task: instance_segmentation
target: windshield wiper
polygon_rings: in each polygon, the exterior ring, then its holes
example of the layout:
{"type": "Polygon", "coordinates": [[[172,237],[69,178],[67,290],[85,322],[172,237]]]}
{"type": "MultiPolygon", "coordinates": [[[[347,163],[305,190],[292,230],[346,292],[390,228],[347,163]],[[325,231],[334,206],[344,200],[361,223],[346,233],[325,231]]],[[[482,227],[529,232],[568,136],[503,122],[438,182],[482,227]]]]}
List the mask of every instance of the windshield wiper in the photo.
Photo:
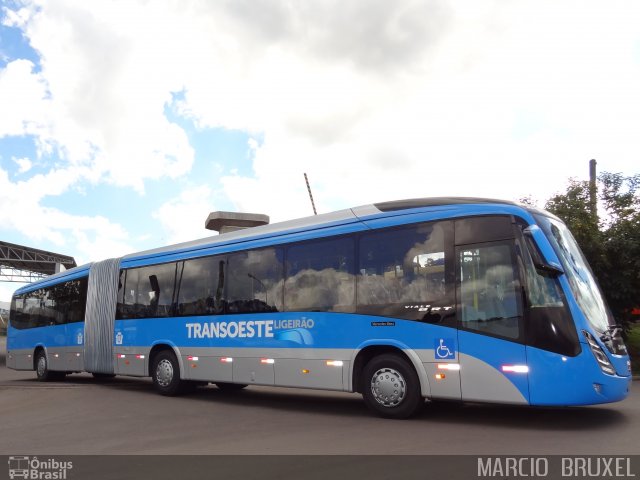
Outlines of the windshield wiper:
{"type": "Polygon", "coordinates": [[[514,317],[502,317],[494,316],[496,317],[484,318],[479,318],[472,320],[467,320],[470,321],[481,322],[485,322],[501,320],[506,320],[514,317]]]}
{"type": "Polygon", "coordinates": [[[606,329],[599,337],[604,344],[610,352],[616,354],[623,355],[628,353],[627,349],[622,337],[623,328],[619,326],[615,325],[613,326],[608,326],[606,329]]]}
{"type": "Polygon", "coordinates": [[[622,333],[623,329],[622,327],[615,325],[609,325],[605,330],[600,336],[600,339],[604,341],[609,340],[611,340],[613,337],[622,333]]]}

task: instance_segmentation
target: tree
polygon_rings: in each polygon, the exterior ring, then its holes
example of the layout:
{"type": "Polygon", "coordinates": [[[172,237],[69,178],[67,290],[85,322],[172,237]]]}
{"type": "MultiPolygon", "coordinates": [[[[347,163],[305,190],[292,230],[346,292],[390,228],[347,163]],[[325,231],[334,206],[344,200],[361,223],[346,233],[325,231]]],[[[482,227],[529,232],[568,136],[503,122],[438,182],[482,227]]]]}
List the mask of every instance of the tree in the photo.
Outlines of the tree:
{"type": "Polygon", "coordinates": [[[574,235],[598,280],[616,321],[625,328],[629,326],[632,309],[640,304],[640,197],[638,193],[640,186],[640,175],[625,177],[620,174],[604,172],[598,178],[599,204],[604,214],[600,216],[590,210],[589,183],[571,179],[566,193],[556,195],[547,201],[545,208],[559,217],[565,222],[574,235]]]}
{"type": "Polygon", "coordinates": [[[605,290],[607,299],[616,319],[626,326],[630,323],[632,309],[640,305],[640,197],[637,192],[640,185],[640,174],[625,178],[620,174],[613,174],[605,172],[599,176],[600,186],[600,199],[604,207],[606,214],[601,221],[601,228],[606,234],[604,241],[604,248],[606,256],[606,267],[601,273],[603,286],[605,290]]]}

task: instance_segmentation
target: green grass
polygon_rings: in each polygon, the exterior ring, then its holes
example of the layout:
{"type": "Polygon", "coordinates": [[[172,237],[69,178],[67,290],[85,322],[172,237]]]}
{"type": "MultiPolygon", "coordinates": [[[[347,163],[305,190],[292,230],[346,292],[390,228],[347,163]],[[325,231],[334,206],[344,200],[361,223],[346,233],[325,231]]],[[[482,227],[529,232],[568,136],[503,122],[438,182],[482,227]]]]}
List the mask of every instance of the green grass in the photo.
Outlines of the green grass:
{"type": "Polygon", "coordinates": [[[634,375],[640,375],[640,323],[635,323],[630,330],[627,335],[626,343],[631,359],[632,367],[632,371],[634,375]]]}

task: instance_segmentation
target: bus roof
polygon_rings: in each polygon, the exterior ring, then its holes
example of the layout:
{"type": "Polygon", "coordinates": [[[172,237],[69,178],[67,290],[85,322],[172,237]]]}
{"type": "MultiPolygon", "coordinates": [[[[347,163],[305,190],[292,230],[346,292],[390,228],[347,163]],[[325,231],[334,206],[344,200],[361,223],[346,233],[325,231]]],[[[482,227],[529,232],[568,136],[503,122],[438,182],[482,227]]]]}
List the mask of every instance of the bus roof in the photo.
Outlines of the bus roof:
{"type": "MultiPolygon", "coordinates": [[[[530,211],[528,207],[515,202],[496,199],[472,197],[426,197],[376,203],[317,215],[239,230],[182,243],[166,246],[129,254],[122,257],[122,261],[133,260],[139,260],[165,256],[170,254],[205,249],[211,247],[243,243],[249,240],[270,237],[276,237],[293,233],[333,227],[343,226],[360,222],[360,220],[399,214],[402,210],[416,210],[423,211],[438,207],[472,205],[483,205],[510,206],[524,208],[530,211]]],[[[91,264],[87,264],[62,273],[51,276],[20,288],[16,293],[20,293],[63,280],[75,278],[87,274],[91,264]]]]}
{"type": "Polygon", "coordinates": [[[506,205],[522,207],[519,203],[509,201],[485,198],[467,197],[427,197],[370,204],[323,214],[316,215],[244,229],[177,244],[161,247],[124,256],[123,260],[141,259],[165,255],[171,253],[191,251],[210,247],[235,244],[254,239],[279,236],[299,232],[334,227],[356,223],[365,218],[370,219],[376,216],[383,216],[396,215],[402,210],[423,209],[433,207],[443,207],[453,205],[506,205]]]}
{"type": "Polygon", "coordinates": [[[377,203],[373,205],[383,212],[402,210],[407,209],[453,205],[478,204],[503,204],[521,206],[519,203],[505,200],[485,198],[475,197],[429,197],[425,198],[408,199],[377,203]]]}

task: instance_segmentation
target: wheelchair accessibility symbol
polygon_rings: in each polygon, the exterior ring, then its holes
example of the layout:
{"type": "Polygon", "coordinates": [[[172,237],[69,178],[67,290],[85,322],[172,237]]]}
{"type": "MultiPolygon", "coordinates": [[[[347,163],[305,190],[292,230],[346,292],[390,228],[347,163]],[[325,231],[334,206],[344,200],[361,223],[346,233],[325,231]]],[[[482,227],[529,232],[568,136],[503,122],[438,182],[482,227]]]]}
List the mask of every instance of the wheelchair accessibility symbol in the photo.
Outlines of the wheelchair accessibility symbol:
{"type": "Polygon", "coordinates": [[[438,338],[434,343],[435,359],[454,359],[456,355],[455,350],[455,343],[453,339],[449,338],[438,338]]]}

